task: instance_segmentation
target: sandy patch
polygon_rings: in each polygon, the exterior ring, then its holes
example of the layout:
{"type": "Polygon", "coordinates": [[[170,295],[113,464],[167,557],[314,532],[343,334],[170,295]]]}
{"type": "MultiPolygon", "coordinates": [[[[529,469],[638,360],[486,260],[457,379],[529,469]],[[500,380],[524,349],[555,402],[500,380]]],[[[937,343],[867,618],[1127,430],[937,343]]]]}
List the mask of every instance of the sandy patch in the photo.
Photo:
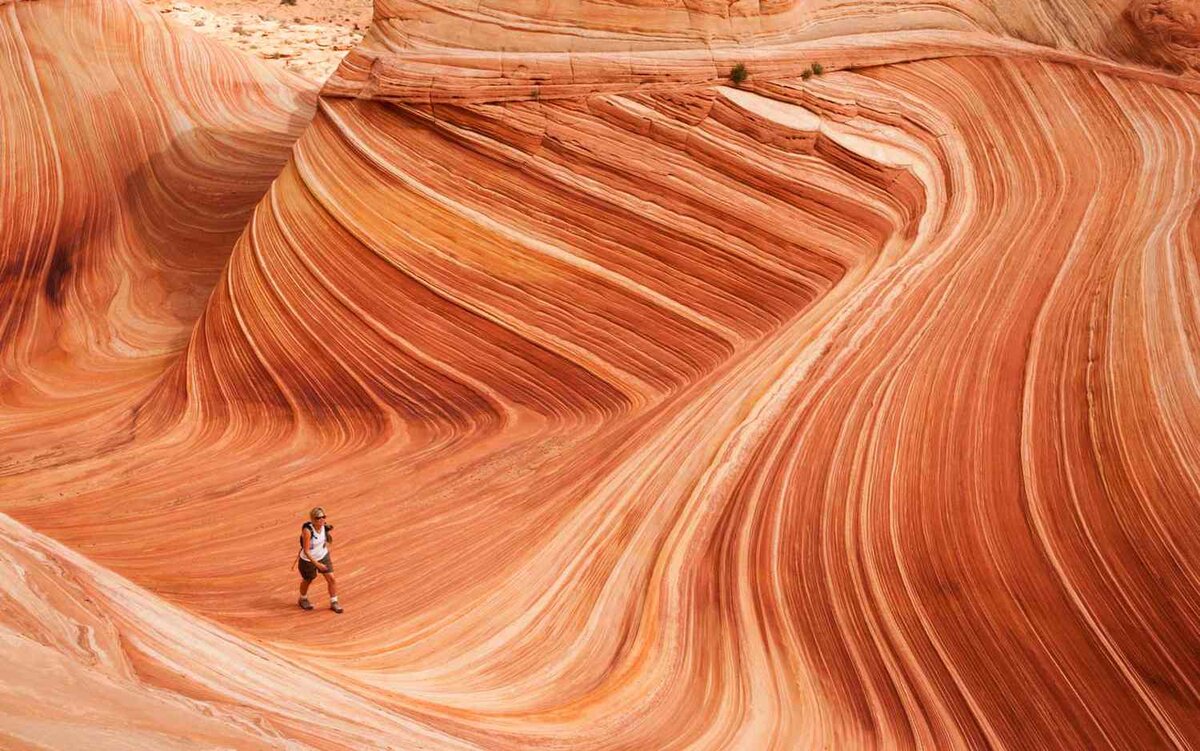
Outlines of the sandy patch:
{"type": "Polygon", "coordinates": [[[294,6],[282,4],[277,0],[257,1],[216,0],[200,3],[157,0],[145,1],[171,20],[263,59],[276,61],[290,70],[321,83],[336,69],[342,58],[361,38],[370,24],[371,0],[298,0],[294,6]]]}

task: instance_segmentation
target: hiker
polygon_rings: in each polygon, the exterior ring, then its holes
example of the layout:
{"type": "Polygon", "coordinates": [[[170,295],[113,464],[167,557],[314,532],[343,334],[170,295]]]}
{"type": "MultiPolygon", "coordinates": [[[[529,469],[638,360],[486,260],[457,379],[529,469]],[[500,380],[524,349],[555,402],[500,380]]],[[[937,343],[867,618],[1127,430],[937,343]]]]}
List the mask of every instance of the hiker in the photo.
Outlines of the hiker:
{"type": "Polygon", "coordinates": [[[327,525],[325,510],[321,507],[315,507],[310,512],[310,521],[303,524],[301,535],[301,549],[299,555],[299,569],[303,580],[300,586],[299,606],[305,610],[312,610],[313,606],[306,596],[310,586],[319,572],[325,579],[330,597],[330,609],[341,615],[343,609],[339,603],[331,558],[333,525],[327,525]]]}

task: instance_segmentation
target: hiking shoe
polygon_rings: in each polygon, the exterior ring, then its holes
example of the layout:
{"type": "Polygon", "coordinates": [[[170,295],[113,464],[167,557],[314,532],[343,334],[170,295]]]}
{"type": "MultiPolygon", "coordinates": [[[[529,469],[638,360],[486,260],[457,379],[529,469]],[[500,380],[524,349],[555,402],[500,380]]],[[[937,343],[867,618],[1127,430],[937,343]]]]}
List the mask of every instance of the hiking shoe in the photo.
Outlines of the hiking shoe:
{"type": "Polygon", "coordinates": [[[339,614],[343,613],[343,609],[339,603],[335,602],[330,604],[330,609],[334,611],[335,613],[339,614]]]}
{"type": "Polygon", "coordinates": [[[299,607],[305,610],[312,610],[313,606],[309,600],[305,597],[301,597],[298,602],[299,607]]]}

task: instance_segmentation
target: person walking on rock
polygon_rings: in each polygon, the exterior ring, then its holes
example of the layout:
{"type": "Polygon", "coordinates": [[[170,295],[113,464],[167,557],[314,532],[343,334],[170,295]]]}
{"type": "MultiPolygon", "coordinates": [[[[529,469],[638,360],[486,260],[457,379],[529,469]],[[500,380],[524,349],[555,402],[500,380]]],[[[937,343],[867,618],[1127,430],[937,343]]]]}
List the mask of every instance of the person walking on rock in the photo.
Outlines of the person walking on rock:
{"type": "Polygon", "coordinates": [[[330,609],[341,615],[343,609],[339,603],[331,558],[332,544],[332,525],[326,524],[326,513],[322,507],[315,507],[310,512],[310,521],[303,524],[300,538],[299,568],[302,579],[300,590],[299,606],[305,610],[312,610],[313,606],[307,596],[310,585],[319,572],[325,579],[330,597],[330,609]]]}

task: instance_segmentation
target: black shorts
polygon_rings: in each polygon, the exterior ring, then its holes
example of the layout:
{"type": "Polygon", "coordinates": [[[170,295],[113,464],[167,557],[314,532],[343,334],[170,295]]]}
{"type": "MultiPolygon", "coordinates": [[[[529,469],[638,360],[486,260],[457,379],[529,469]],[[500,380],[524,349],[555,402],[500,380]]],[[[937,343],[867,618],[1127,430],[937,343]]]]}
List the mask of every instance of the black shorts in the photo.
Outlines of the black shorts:
{"type": "Polygon", "coordinates": [[[299,570],[304,580],[309,581],[315,580],[319,573],[333,573],[333,568],[330,555],[328,553],[320,562],[325,565],[327,571],[320,572],[314,564],[303,558],[299,558],[299,570]]]}

